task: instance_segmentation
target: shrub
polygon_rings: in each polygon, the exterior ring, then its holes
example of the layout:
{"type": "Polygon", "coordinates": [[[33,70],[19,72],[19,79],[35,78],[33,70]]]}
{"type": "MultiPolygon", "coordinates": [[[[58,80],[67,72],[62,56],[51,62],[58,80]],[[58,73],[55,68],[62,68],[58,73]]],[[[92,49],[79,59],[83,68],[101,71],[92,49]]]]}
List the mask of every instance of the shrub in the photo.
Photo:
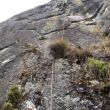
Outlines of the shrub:
{"type": "Polygon", "coordinates": [[[100,81],[106,82],[105,83],[109,81],[110,75],[110,63],[107,63],[103,61],[94,59],[95,58],[88,58],[87,63],[87,72],[91,74],[92,77],[100,81]]]}
{"type": "Polygon", "coordinates": [[[7,92],[8,98],[8,100],[14,107],[17,106],[18,102],[20,101],[22,97],[22,93],[21,92],[18,88],[18,87],[14,85],[10,87],[8,93],[7,92]]]}
{"type": "Polygon", "coordinates": [[[89,57],[93,57],[92,53],[88,50],[79,50],[81,51],[77,54],[78,58],[77,56],[78,61],[77,59],[77,64],[81,64],[85,62],[86,62],[87,58],[89,57]]]}
{"type": "Polygon", "coordinates": [[[55,58],[53,59],[64,58],[65,54],[66,51],[69,47],[68,43],[63,39],[57,39],[59,40],[55,40],[54,42],[50,42],[52,43],[48,46],[50,53],[49,51],[50,55],[51,55],[55,58]]]}
{"type": "Polygon", "coordinates": [[[51,43],[48,47],[50,52],[49,51],[50,55],[52,55],[54,59],[62,58],[66,58],[70,64],[75,63],[80,64],[86,61],[87,57],[91,57],[92,55],[90,51],[81,49],[82,48],[78,48],[74,46],[74,47],[70,45],[69,44],[68,42],[63,39],[59,39],[51,43]]]}
{"type": "Polygon", "coordinates": [[[68,49],[65,54],[65,58],[67,58],[70,64],[74,63],[78,64],[82,64],[81,65],[87,61],[85,60],[89,57],[92,57],[92,53],[88,50],[84,50],[79,48],[74,47],[69,49],[68,49]]]}
{"type": "Polygon", "coordinates": [[[9,102],[5,102],[1,110],[14,110],[13,105],[9,102]]]}

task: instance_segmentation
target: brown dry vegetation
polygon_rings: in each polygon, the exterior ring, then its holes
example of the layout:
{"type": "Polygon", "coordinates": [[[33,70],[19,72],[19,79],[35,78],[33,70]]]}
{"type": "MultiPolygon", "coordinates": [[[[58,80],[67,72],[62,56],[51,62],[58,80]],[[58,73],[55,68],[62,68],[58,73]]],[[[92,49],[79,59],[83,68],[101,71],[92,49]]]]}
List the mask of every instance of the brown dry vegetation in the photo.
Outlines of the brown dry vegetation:
{"type": "Polygon", "coordinates": [[[98,43],[91,46],[92,51],[100,53],[102,53],[110,55],[110,38],[106,38],[104,39],[98,43]]]}
{"type": "Polygon", "coordinates": [[[69,43],[63,39],[58,39],[53,42],[51,42],[49,46],[48,45],[50,55],[52,55],[54,59],[64,58],[68,59],[69,63],[74,63],[72,62],[76,63],[81,64],[79,63],[85,62],[85,61],[87,57],[91,57],[92,55],[90,51],[81,49],[74,46],[71,46],[70,43],[69,43]]]}
{"type": "Polygon", "coordinates": [[[70,50],[70,46],[69,45],[65,40],[61,39],[57,39],[57,40],[51,42],[48,47],[49,49],[49,53],[55,58],[53,59],[64,58],[65,54],[65,53],[69,48],[70,50]]]}
{"type": "Polygon", "coordinates": [[[37,54],[39,52],[38,48],[35,48],[37,47],[30,43],[25,43],[25,46],[28,52],[32,52],[33,54],[37,54]]]}

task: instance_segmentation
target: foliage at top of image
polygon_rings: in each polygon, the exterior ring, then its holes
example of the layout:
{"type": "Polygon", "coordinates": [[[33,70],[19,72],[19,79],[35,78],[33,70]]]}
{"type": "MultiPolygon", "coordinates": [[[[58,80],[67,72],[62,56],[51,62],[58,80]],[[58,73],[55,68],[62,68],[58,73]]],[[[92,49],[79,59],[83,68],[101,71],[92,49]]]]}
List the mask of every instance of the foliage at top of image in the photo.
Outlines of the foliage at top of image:
{"type": "Polygon", "coordinates": [[[22,93],[21,92],[16,85],[14,85],[10,87],[7,93],[8,98],[8,102],[9,102],[15,107],[16,107],[18,103],[21,99],[22,97],[22,93]]]}
{"type": "Polygon", "coordinates": [[[88,58],[86,65],[87,63],[87,71],[93,78],[98,80],[101,81],[105,82],[105,83],[109,81],[110,79],[110,63],[107,63],[103,61],[92,58],[88,58]]]}

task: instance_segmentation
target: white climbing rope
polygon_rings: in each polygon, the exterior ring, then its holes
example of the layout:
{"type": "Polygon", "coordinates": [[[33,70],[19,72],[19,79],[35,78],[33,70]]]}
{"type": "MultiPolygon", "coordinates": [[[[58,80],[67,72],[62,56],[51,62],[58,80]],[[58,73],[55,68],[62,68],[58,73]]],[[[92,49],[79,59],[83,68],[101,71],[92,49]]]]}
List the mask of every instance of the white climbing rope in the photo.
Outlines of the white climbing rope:
{"type": "MultiPolygon", "coordinates": [[[[66,12],[63,17],[62,15],[63,22],[62,26],[63,24],[63,26],[62,39],[64,38],[65,30],[64,32],[65,25],[65,21],[64,17],[66,17],[66,12]]],[[[67,4],[68,0],[64,0],[63,2],[64,2],[62,6],[63,10],[64,8],[64,4],[67,4]]]]}
{"type": "Polygon", "coordinates": [[[64,28],[64,21],[63,24],[63,30],[62,35],[62,39],[64,39],[64,33],[65,35],[64,28]]]}
{"type": "Polygon", "coordinates": [[[51,81],[51,92],[50,105],[50,110],[54,109],[53,108],[53,79],[54,67],[54,62],[55,64],[54,60],[52,64],[52,68],[51,81]]]}
{"type": "MultiPolygon", "coordinates": [[[[51,82],[51,90],[50,103],[50,110],[54,109],[53,108],[53,80],[54,68],[55,60],[53,60],[52,67],[51,82]]],[[[65,34],[64,30],[65,26],[64,27],[65,23],[64,25],[65,21],[63,21],[63,28],[62,37],[60,38],[64,39],[64,34],[65,34]]],[[[64,3],[67,3],[68,0],[64,0],[64,3]]],[[[63,16],[62,18],[64,18],[63,16]]]]}

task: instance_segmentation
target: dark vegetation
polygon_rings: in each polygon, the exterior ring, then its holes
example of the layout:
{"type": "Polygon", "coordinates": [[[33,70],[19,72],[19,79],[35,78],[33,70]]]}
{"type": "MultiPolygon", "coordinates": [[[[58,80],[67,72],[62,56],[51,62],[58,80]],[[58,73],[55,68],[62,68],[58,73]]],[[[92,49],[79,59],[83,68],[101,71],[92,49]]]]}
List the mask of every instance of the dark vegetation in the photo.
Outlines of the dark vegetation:
{"type": "Polygon", "coordinates": [[[88,58],[86,61],[86,62],[81,69],[79,78],[78,82],[79,80],[79,83],[87,88],[92,89],[95,91],[93,92],[97,91],[99,93],[108,94],[110,90],[110,63],[105,62],[107,61],[100,60],[93,58],[88,58]]]}
{"type": "Polygon", "coordinates": [[[8,101],[14,106],[16,107],[18,103],[21,99],[22,98],[22,94],[20,90],[19,90],[17,86],[12,86],[8,89],[10,90],[7,92],[8,97],[8,101]]]}
{"type": "Polygon", "coordinates": [[[91,52],[87,50],[83,50],[83,49],[71,46],[68,42],[63,39],[59,39],[51,43],[48,47],[50,52],[49,51],[50,55],[52,55],[54,59],[65,58],[70,62],[68,63],[71,63],[72,65],[73,62],[79,64],[80,64],[85,62],[87,57],[92,57],[92,53],[91,52]]]}
{"type": "Polygon", "coordinates": [[[14,110],[13,105],[9,102],[5,102],[1,110],[14,110]]]}
{"type": "Polygon", "coordinates": [[[14,110],[14,108],[16,108],[20,102],[22,98],[22,94],[21,89],[20,91],[16,85],[12,85],[14,86],[11,86],[7,92],[7,100],[4,104],[1,110],[14,110]]]}
{"type": "Polygon", "coordinates": [[[88,58],[87,62],[86,65],[87,63],[87,68],[86,68],[88,72],[91,76],[92,78],[97,80],[101,82],[104,82],[105,84],[109,82],[110,78],[110,63],[107,63],[103,61],[94,59],[95,58],[88,58]]]}

